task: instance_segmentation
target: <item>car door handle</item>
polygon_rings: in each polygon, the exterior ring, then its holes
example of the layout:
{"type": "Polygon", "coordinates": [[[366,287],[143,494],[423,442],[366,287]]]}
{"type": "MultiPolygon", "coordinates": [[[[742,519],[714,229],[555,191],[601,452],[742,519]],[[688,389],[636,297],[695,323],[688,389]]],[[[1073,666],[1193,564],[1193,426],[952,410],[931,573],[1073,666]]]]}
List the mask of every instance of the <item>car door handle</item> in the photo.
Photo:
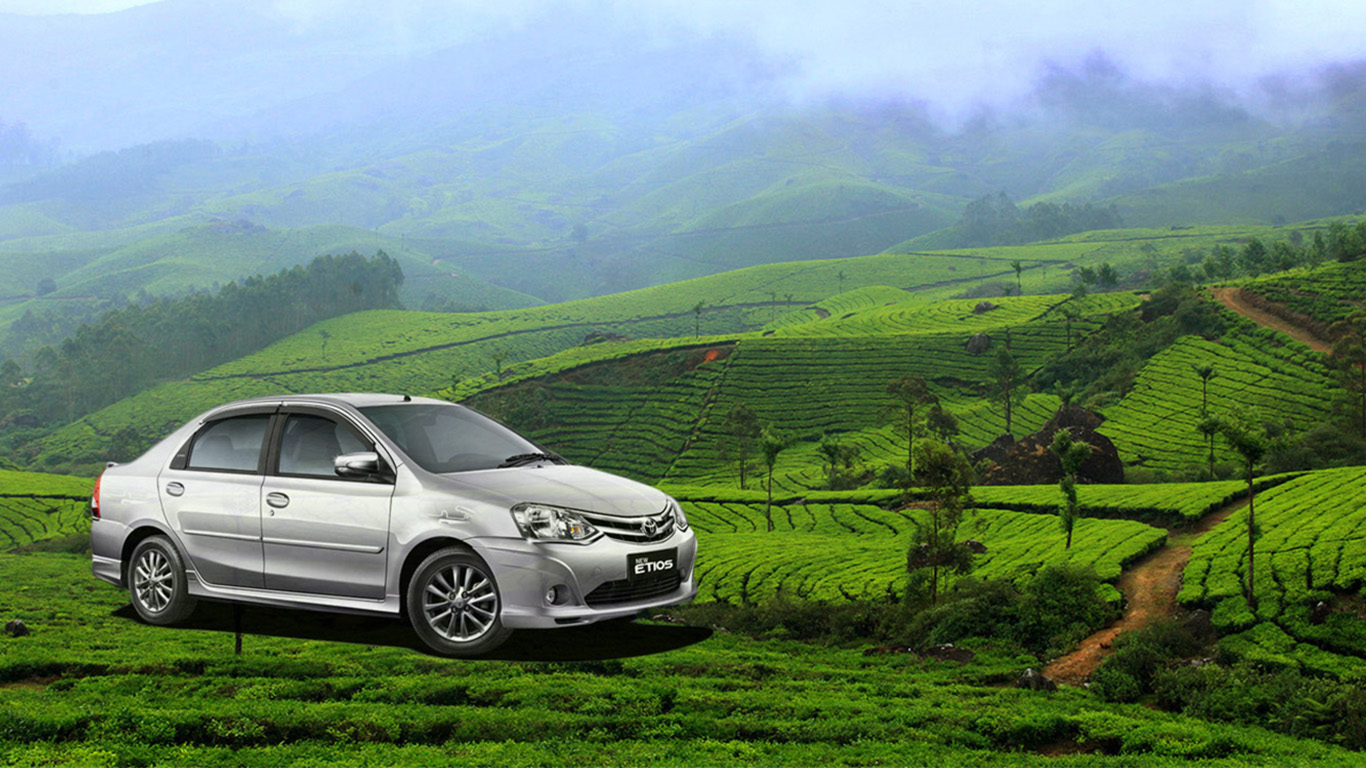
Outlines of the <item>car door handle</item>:
{"type": "Polygon", "coordinates": [[[276,508],[283,508],[289,505],[289,497],[283,493],[273,492],[266,495],[266,501],[269,506],[276,508]]]}
{"type": "Polygon", "coordinates": [[[169,482],[165,489],[169,495],[177,497],[183,495],[185,488],[180,482],[169,482]]]}

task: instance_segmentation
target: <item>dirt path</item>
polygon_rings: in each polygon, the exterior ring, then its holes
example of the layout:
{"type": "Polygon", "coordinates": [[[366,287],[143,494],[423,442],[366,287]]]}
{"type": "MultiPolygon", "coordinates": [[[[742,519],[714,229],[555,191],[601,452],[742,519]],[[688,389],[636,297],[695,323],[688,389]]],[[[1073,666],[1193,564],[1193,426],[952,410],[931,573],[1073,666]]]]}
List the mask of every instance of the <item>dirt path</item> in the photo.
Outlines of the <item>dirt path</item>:
{"type": "Polygon", "coordinates": [[[1227,308],[1251,320],[1259,325],[1284,333],[1302,342],[1321,353],[1331,353],[1331,345],[1309,331],[1247,303],[1241,296],[1240,289],[1227,287],[1211,289],[1214,298],[1227,308]]]}
{"type": "Polygon", "coordinates": [[[1173,614],[1177,609],[1177,597],[1182,585],[1182,575],[1191,555],[1191,543],[1247,503],[1243,500],[1226,506],[1191,525],[1172,531],[1166,544],[1140,561],[1121,576],[1118,586],[1126,601],[1125,614],[1119,621],[1087,638],[1075,651],[1050,662],[1042,672],[1059,684],[1080,685],[1090,676],[1109,652],[1112,643],[1120,634],[1138,629],[1159,618],[1173,614]]]}

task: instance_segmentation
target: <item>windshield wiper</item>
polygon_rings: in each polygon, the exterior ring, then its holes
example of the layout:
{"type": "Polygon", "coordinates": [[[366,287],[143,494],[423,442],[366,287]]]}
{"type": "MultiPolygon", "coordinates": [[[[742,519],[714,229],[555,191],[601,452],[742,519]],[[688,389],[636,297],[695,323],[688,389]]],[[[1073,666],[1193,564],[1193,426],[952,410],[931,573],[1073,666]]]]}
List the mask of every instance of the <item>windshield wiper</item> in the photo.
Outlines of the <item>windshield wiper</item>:
{"type": "Polygon", "coordinates": [[[503,460],[498,466],[500,468],[515,467],[530,463],[542,461],[548,461],[559,464],[568,464],[567,460],[553,453],[536,452],[532,453],[519,454],[511,456],[503,460]]]}

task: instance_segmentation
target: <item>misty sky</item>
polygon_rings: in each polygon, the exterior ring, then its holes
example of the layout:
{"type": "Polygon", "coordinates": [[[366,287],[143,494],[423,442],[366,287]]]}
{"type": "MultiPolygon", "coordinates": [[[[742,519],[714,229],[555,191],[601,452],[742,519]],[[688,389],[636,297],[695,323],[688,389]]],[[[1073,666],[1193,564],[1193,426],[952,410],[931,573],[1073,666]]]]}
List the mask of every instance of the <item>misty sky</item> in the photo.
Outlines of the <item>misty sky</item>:
{"type": "MultiPolygon", "coordinates": [[[[971,2],[858,0],[580,0],[642,28],[665,36],[687,30],[705,35],[724,34],[751,40],[791,72],[785,86],[796,99],[833,95],[905,97],[924,101],[946,114],[961,114],[980,104],[1008,106],[1027,94],[1047,66],[1071,68],[1099,54],[1135,79],[1181,85],[1206,84],[1253,97],[1268,76],[1308,76],[1325,65],[1366,59],[1366,3],[1359,0],[1160,0],[1113,2],[1090,0],[975,0],[971,2]]],[[[375,23],[421,30],[424,45],[449,44],[530,21],[556,4],[540,0],[272,0],[273,11],[299,28],[326,24],[331,16],[373,17],[375,23]]],[[[137,0],[0,0],[0,13],[104,12],[141,3],[137,0]]]]}

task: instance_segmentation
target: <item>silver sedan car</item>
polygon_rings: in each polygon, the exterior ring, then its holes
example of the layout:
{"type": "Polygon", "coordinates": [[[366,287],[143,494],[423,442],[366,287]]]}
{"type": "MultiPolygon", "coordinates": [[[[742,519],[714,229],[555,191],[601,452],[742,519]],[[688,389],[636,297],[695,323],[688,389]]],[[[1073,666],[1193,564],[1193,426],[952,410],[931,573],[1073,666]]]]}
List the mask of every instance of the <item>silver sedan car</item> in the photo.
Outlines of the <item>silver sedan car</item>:
{"type": "Polygon", "coordinates": [[[135,610],[148,623],[169,624],[188,618],[198,598],[330,611],[407,616],[420,638],[437,653],[473,656],[498,647],[516,628],[554,628],[632,616],[643,609],[679,604],[695,597],[696,538],[677,502],[652,487],[589,468],[572,465],[468,407],[431,399],[376,394],[274,396],[230,403],[195,418],[131,463],[110,465],[97,483],[92,501],[93,573],[128,591],[135,610]]]}

